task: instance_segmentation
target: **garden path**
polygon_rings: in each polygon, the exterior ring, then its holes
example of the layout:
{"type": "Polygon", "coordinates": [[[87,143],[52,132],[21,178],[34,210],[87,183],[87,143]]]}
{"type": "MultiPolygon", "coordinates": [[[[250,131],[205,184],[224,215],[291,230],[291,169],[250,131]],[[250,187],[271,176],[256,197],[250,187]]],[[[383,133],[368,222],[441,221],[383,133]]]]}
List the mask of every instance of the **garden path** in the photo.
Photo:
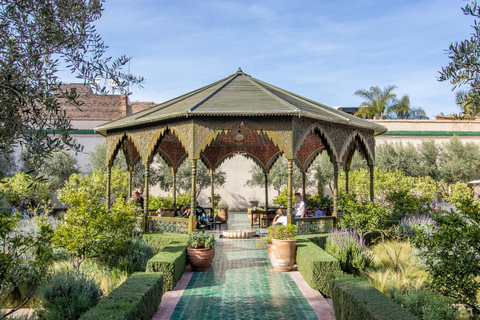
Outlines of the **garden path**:
{"type": "MultiPolygon", "coordinates": [[[[333,309],[317,291],[310,289],[298,272],[285,273],[273,271],[266,247],[256,248],[256,238],[252,239],[218,239],[216,246],[216,252],[212,267],[206,272],[196,272],[186,271],[174,290],[166,293],[162,298],[162,303],[152,320],[165,319],[317,319],[334,320],[333,309]]],[[[239,213],[232,213],[229,219],[228,229],[249,229],[247,215],[239,213]]]]}

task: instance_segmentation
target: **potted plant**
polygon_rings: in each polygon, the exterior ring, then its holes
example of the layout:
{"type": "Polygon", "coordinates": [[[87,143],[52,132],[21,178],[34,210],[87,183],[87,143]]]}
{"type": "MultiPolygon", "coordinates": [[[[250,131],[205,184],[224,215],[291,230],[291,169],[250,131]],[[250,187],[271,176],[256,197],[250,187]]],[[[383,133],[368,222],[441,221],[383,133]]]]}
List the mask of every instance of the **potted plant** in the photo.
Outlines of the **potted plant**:
{"type": "Polygon", "coordinates": [[[295,263],[296,244],[297,226],[295,225],[279,225],[275,226],[270,226],[267,230],[267,237],[261,238],[263,239],[256,244],[261,245],[265,244],[268,245],[270,259],[275,270],[280,271],[291,271],[295,263]]]}
{"type": "Polygon", "coordinates": [[[228,221],[228,205],[224,204],[221,204],[217,207],[218,211],[218,220],[223,223],[227,223],[228,221]]]}
{"type": "Polygon", "coordinates": [[[200,233],[192,232],[189,234],[189,238],[187,242],[187,258],[191,266],[193,271],[207,271],[212,263],[215,253],[214,249],[215,241],[213,233],[206,233],[204,232],[200,233]]]}
{"type": "Polygon", "coordinates": [[[252,221],[252,220],[256,222],[258,221],[258,214],[254,214],[253,211],[259,211],[263,211],[263,207],[255,207],[255,210],[254,210],[252,206],[252,208],[248,208],[248,217],[250,224],[252,221]]]}

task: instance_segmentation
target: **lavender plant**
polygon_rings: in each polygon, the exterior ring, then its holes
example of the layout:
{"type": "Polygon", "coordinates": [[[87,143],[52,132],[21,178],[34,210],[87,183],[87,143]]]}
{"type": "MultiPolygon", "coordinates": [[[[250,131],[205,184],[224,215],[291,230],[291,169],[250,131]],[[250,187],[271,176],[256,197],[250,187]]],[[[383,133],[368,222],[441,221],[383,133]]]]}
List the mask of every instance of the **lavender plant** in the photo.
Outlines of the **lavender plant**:
{"type": "Polygon", "coordinates": [[[398,231],[408,238],[414,237],[416,234],[416,229],[419,228],[425,231],[432,227],[436,227],[436,223],[430,216],[424,215],[420,215],[422,216],[417,216],[405,218],[401,220],[398,226],[398,231]]]}
{"type": "Polygon", "coordinates": [[[348,273],[358,273],[359,270],[362,270],[370,264],[373,259],[373,256],[365,245],[363,237],[354,229],[348,229],[346,228],[340,229],[334,228],[327,238],[325,250],[340,261],[342,270],[348,273]]]}

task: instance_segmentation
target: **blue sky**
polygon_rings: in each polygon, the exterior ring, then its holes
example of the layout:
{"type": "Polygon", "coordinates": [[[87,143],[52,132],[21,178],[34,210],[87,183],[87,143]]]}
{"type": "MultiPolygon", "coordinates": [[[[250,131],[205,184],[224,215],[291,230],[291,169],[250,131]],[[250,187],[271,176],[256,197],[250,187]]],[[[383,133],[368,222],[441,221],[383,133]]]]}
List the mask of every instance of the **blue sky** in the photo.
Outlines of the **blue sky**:
{"type": "MultiPolygon", "coordinates": [[[[97,23],[97,30],[110,47],[109,54],[115,57],[123,54],[134,57],[131,63],[131,72],[146,78],[144,89],[133,88],[132,101],[153,101],[159,103],[213,82],[234,73],[240,67],[251,76],[330,106],[356,107],[363,99],[352,94],[358,89],[380,86],[397,85],[397,95],[409,94],[413,106],[423,107],[430,117],[440,113],[459,113],[450,84],[437,82],[438,71],[450,61],[445,51],[451,43],[471,36],[473,19],[463,15],[460,8],[466,2],[459,0],[400,1],[382,0],[332,1],[328,0],[266,1],[209,1],[107,0],[103,16],[97,23]]],[[[72,79],[64,78],[64,82],[76,82],[72,79]]]]}

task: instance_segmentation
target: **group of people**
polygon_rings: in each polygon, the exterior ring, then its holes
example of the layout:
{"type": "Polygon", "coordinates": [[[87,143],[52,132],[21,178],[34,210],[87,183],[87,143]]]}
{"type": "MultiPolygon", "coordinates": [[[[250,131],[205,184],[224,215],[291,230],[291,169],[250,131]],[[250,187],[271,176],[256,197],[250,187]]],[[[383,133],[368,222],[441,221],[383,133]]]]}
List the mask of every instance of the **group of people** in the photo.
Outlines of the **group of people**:
{"type": "Polygon", "coordinates": [[[15,204],[13,209],[12,210],[11,214],[13,215],[17,213],[22,217],[27,217],[31,218],[32,217],[32,213],[28,210],[27,206],[23,205],[16,203],[18,204],[15,204]]]}
{"type": "MultiPolygon", "coordinates": [[[[295,196],[296,204],[295,202],[295,207],[292,213],[294,214],[295,218],[321,217],[325,215],[318,205],[314,205],[312,214],[310,214],[307,208],[305,203],[302,199],[301,193],[296,193],[295,196]]],[[[287,225],[287,218],[284,209],[278,209],[276,213],[277,213],[273,221],[273,225],[287,225]]],[[[327,213],[328,216],[328,212],[324,212],[327,213]]]]}

